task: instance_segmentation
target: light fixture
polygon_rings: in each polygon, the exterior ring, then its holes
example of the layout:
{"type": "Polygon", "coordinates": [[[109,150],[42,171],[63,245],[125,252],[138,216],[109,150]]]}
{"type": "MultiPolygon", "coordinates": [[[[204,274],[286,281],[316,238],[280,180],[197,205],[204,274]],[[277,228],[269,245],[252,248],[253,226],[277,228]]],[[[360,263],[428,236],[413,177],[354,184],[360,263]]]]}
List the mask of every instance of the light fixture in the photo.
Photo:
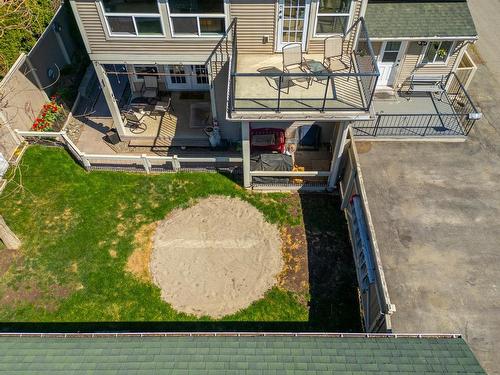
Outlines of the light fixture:
{"type": "Polygon", "coordinates": [[[425,46],[429,43],[426,41],[419,41],[416,43],[420,46],[425,46]]]}

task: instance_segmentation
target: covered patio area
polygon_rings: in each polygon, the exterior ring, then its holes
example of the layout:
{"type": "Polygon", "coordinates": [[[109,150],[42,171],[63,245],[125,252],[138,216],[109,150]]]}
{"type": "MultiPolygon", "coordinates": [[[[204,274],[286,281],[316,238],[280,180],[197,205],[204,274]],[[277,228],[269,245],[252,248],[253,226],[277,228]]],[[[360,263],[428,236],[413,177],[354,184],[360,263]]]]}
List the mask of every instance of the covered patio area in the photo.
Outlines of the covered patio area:
{"type": "Polygon", "coordinates": [[[135,78],[129,75],[126,68],[122,66],[103,66],[106,70],[105,77],[109,83],[116,105],[114,111],[108,106],[107,91],[101,89],[96,75],[90,78],[86,90],[82,90],[78,106],[74,112],[74,118],[81,128],[78,145],[88,152],[106,153],[110,151],[120,152],[141,153],[168,152],[170,148],[194,148],[210,151],[209,133],[207,127],[213,126],[213,119],[210,92],[206,90],[170,90],[163,82],[165,76],[155,75],[151,76],[157,85],[152,94],[146,94],[135,78]],[[116,115],[117,111],[122,125],[117,127],[116,115]]]}

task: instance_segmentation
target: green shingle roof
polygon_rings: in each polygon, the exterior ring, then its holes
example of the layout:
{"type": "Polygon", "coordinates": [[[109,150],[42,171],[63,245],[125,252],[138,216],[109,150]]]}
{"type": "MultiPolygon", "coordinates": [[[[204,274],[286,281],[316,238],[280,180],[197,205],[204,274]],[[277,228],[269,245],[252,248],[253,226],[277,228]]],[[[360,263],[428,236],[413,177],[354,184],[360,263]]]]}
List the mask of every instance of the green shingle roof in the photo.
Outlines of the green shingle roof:
{"type": "Polygon", "coordinates": [[[365,17],[369,34],[371,38],[410,37],[426,38],[431,37],[474,37],[478,35],[466,1],[453,1],[445,2],[441,1],[429,2],[414,2],[404,1],[402,2],[369,2],[365,17]]]}
{"type": "Polygon", "coordinates": [[[170,374],[256,374],[261,373],[328,374],[379,374],[383,373],[414,374],[432,373],[437,374],[485,374],[465,342],[459,338],[390,338],[285,336],[192,336],[142,337],[138,336],[96,337],[9,337],[1,336],[0,341],[0,372],[31,374],[81,374],[85,373],[100,374],[149,374],[153,373],[170,374]]]}

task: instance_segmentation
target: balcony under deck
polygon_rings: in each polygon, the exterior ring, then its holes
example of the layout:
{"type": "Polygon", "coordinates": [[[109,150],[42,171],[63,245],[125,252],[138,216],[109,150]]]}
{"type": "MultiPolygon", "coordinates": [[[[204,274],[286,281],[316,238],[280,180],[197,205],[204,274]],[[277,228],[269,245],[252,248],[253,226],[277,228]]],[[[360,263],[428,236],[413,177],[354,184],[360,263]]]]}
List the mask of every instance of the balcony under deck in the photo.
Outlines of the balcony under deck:
{"type": "MultiPolygon", "coordinates": [[[[353,73],[349,75],[350,57],[346,55],[342,60],[346,68],[320,75],[309,73],[299,77],[295,76],[287,76],[282,70],[282,54],[262,55],[240,54],[237,59],[236,74],[233,88],[234,94],[233,110],[230,115],[232,119],[333,119],[337,119],[370,118],[370,113],[366,109],[366,104],[361,79],[353,73]],[[309,87],[306,80],[310,80],[309,87]]],[[[323,55],[307,54],[303,56],[307,62],[322,63],[323,55]]]]}

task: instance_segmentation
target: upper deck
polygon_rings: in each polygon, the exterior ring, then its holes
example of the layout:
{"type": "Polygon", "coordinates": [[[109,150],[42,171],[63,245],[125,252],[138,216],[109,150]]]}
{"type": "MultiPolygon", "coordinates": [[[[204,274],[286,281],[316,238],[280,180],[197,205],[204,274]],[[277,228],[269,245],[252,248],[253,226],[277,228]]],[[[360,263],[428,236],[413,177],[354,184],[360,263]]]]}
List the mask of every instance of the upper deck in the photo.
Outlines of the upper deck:
{"type": "Polygon", "coordinates": [[[302,54],[306,69],[302,72],[294,73],[286,72],[283,66],[283,54],[238,54],[236,31],[233,30],[231,63],[228,90],[228,117],[232,120],[298,120],[302,119],[315,120],[336,120],[369,119],[372,99],[379,73],[374,52],[363,20],[361,17],[345,35],[343,53],[337,64],[342,68],[333,70],[323,67],[324,58],[323,54],[302,54]],[[310,67],[319,67],[322,69],[307,69],[310,67]]]}

